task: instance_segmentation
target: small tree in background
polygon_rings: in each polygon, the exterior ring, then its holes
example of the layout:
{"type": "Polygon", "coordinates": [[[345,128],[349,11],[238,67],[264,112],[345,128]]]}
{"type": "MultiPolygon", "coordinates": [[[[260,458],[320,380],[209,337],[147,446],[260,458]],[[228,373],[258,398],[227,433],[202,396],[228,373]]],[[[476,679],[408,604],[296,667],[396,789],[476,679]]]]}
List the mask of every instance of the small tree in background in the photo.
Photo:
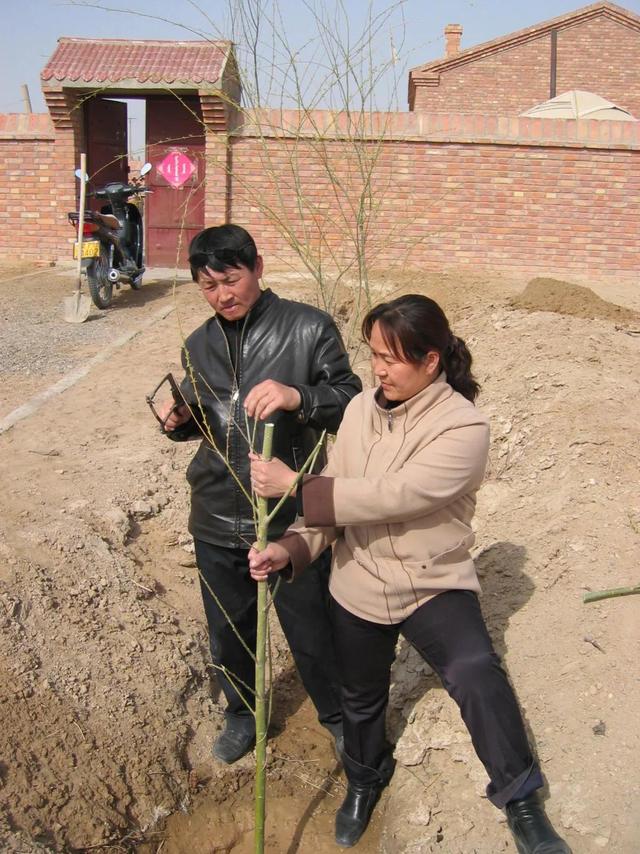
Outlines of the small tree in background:
{"type": "MultiPolygon", "coordinates": [[[[258,210],[262,221],[279,234],[289,251],[283,260],[295,270],[305,269],[315,284],[317,305],[335,316],[343,283],[353,294],[353,306],[343,327],[347,346],[352,342],[361,311],[371,306],[370,270],[380,252],[396,240],[405,240],[406,221],[399,228],[387,220],[381,229],[382,207],[392,182],[392,169],[383,167],[382,157],[390,132],[391,113],[378,111],[378,101],[383,99],[386,110],[397,108],[399,83],[404,84],[407,62],[397,58],[404,53],[404,0],[379,8],[369,1],[359,29],[355,32],[346,3],[339,1],[302,0],[301,17],[306,19],[307,31],[300,44],[291,33],[300,30],[300,18],[292,25],[283,15],[277,0],[229,0],[215,22],[203,6],[189,0],[189,5],[199,11],[205,23],[201,30],[151,15],[187,31],[188,35],[212,41],[222,39],[234,42],[241,95],[239,102],[218,89],[210,93],[225,101],[236,122],[231,136],[256,139],[261,175],[259,187],[221,157],[209,166],[228,171],[233,182],[236,206],[243,204],[258,210]]],[[[136,11],[82,2],[107,11],[141,15],[136,11]]],[[[181,100],[179,93],[166,91],[181,100]]]]}
{"type": "Polygon", "coordinates": [[[259,195],[238,169],[232,173],[234,186],[277,232],[316,284],[318,305],[335,315],[341,283],[350,285],[354,292],[354,306],[344,333],[350,344],[362,308],[371,307],[370,268],[381,248],[381,232],[386,243],[393,238],[393,225],[379,229],[380,210],[392,177],[380,168],[384,144],[389,134],[390,114],[378,112],[376,102],[381,88],[386,88],[385,100],[388,105],[396,104],[399,81],[405,76],[396,56],[402,51],[404,24],[401,1],[376,11],[370,2],[360,31],[354,34],[346,5],[338,0],[333,4],[306,2],[301,5],[308,15],[311,31],[305,44],[294,45],[276,0],[230,0],[231,37],[237,46],[243,97],[239,109],[243,136],[251,135],[258,141],[263,191],[259,195]]]}

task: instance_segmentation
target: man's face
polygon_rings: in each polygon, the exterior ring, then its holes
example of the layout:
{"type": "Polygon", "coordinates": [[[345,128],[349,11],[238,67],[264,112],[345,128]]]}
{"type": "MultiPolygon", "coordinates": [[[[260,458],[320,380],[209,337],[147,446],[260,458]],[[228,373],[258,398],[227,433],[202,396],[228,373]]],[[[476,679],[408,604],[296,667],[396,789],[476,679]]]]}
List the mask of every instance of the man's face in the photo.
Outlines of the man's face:
{"type": "Polygon", "coordinates": [[[216,313],[230,321],[243,319],[260,296],[260,287],[259,283],[263,272],[263,262],[262,257],[258,255],[255,269],[252,271],[244,266],[228,268],[222,272],[217,272],[209,268],[199,271],[197,282],[206,300],[216,313]]]}

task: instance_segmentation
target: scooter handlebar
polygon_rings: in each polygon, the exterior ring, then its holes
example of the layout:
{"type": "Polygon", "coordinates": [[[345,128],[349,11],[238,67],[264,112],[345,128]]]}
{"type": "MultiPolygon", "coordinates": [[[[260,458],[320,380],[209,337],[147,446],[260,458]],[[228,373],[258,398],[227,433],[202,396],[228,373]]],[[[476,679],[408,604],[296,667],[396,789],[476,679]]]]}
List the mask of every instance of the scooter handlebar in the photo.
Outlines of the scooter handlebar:
{"type": "Polygon", "coordinates": [[[147,188],[133,185],[115,185],[112,190],[108,190],[106,187],[92,191],[87,193],[87,196],[92,196],[98,198],[108,198],[113,195],[120,195],[126,197],[133,195],[138,195],[153,192],[153,191],[147,188]]]}

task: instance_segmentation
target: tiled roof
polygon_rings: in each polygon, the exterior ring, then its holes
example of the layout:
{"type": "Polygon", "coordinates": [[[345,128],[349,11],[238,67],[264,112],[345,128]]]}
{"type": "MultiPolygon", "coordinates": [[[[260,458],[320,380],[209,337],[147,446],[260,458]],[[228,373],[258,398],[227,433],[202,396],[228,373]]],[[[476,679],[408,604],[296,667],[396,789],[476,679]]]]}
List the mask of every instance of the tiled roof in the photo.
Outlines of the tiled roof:
{"type": "Polygon", "coordinates": [[[59,39],[57,48],[41,73],[41,79],[44,84],[50,81],[96,84],[115,83],[125,80],[134,80],[141,84],[187,85],[211,84],[219,81],[232,45],[230,41],[155,41],[108,39],[87,39],[63,37],[59,39]]]}

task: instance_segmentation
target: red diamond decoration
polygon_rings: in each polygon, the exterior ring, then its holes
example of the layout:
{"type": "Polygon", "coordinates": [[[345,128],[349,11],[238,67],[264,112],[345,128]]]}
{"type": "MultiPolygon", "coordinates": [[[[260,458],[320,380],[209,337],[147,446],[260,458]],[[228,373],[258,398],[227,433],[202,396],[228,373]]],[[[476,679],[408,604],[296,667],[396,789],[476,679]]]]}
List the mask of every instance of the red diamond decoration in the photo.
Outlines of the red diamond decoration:
{"type": "Polygon", "coordinates": [[[178,150],[172,150],[157,166],[157,170],[167,181],[173,188],[178,188],[184,184],[193,174],[196,170],[195,164],[182,152],[178,150]]]}

